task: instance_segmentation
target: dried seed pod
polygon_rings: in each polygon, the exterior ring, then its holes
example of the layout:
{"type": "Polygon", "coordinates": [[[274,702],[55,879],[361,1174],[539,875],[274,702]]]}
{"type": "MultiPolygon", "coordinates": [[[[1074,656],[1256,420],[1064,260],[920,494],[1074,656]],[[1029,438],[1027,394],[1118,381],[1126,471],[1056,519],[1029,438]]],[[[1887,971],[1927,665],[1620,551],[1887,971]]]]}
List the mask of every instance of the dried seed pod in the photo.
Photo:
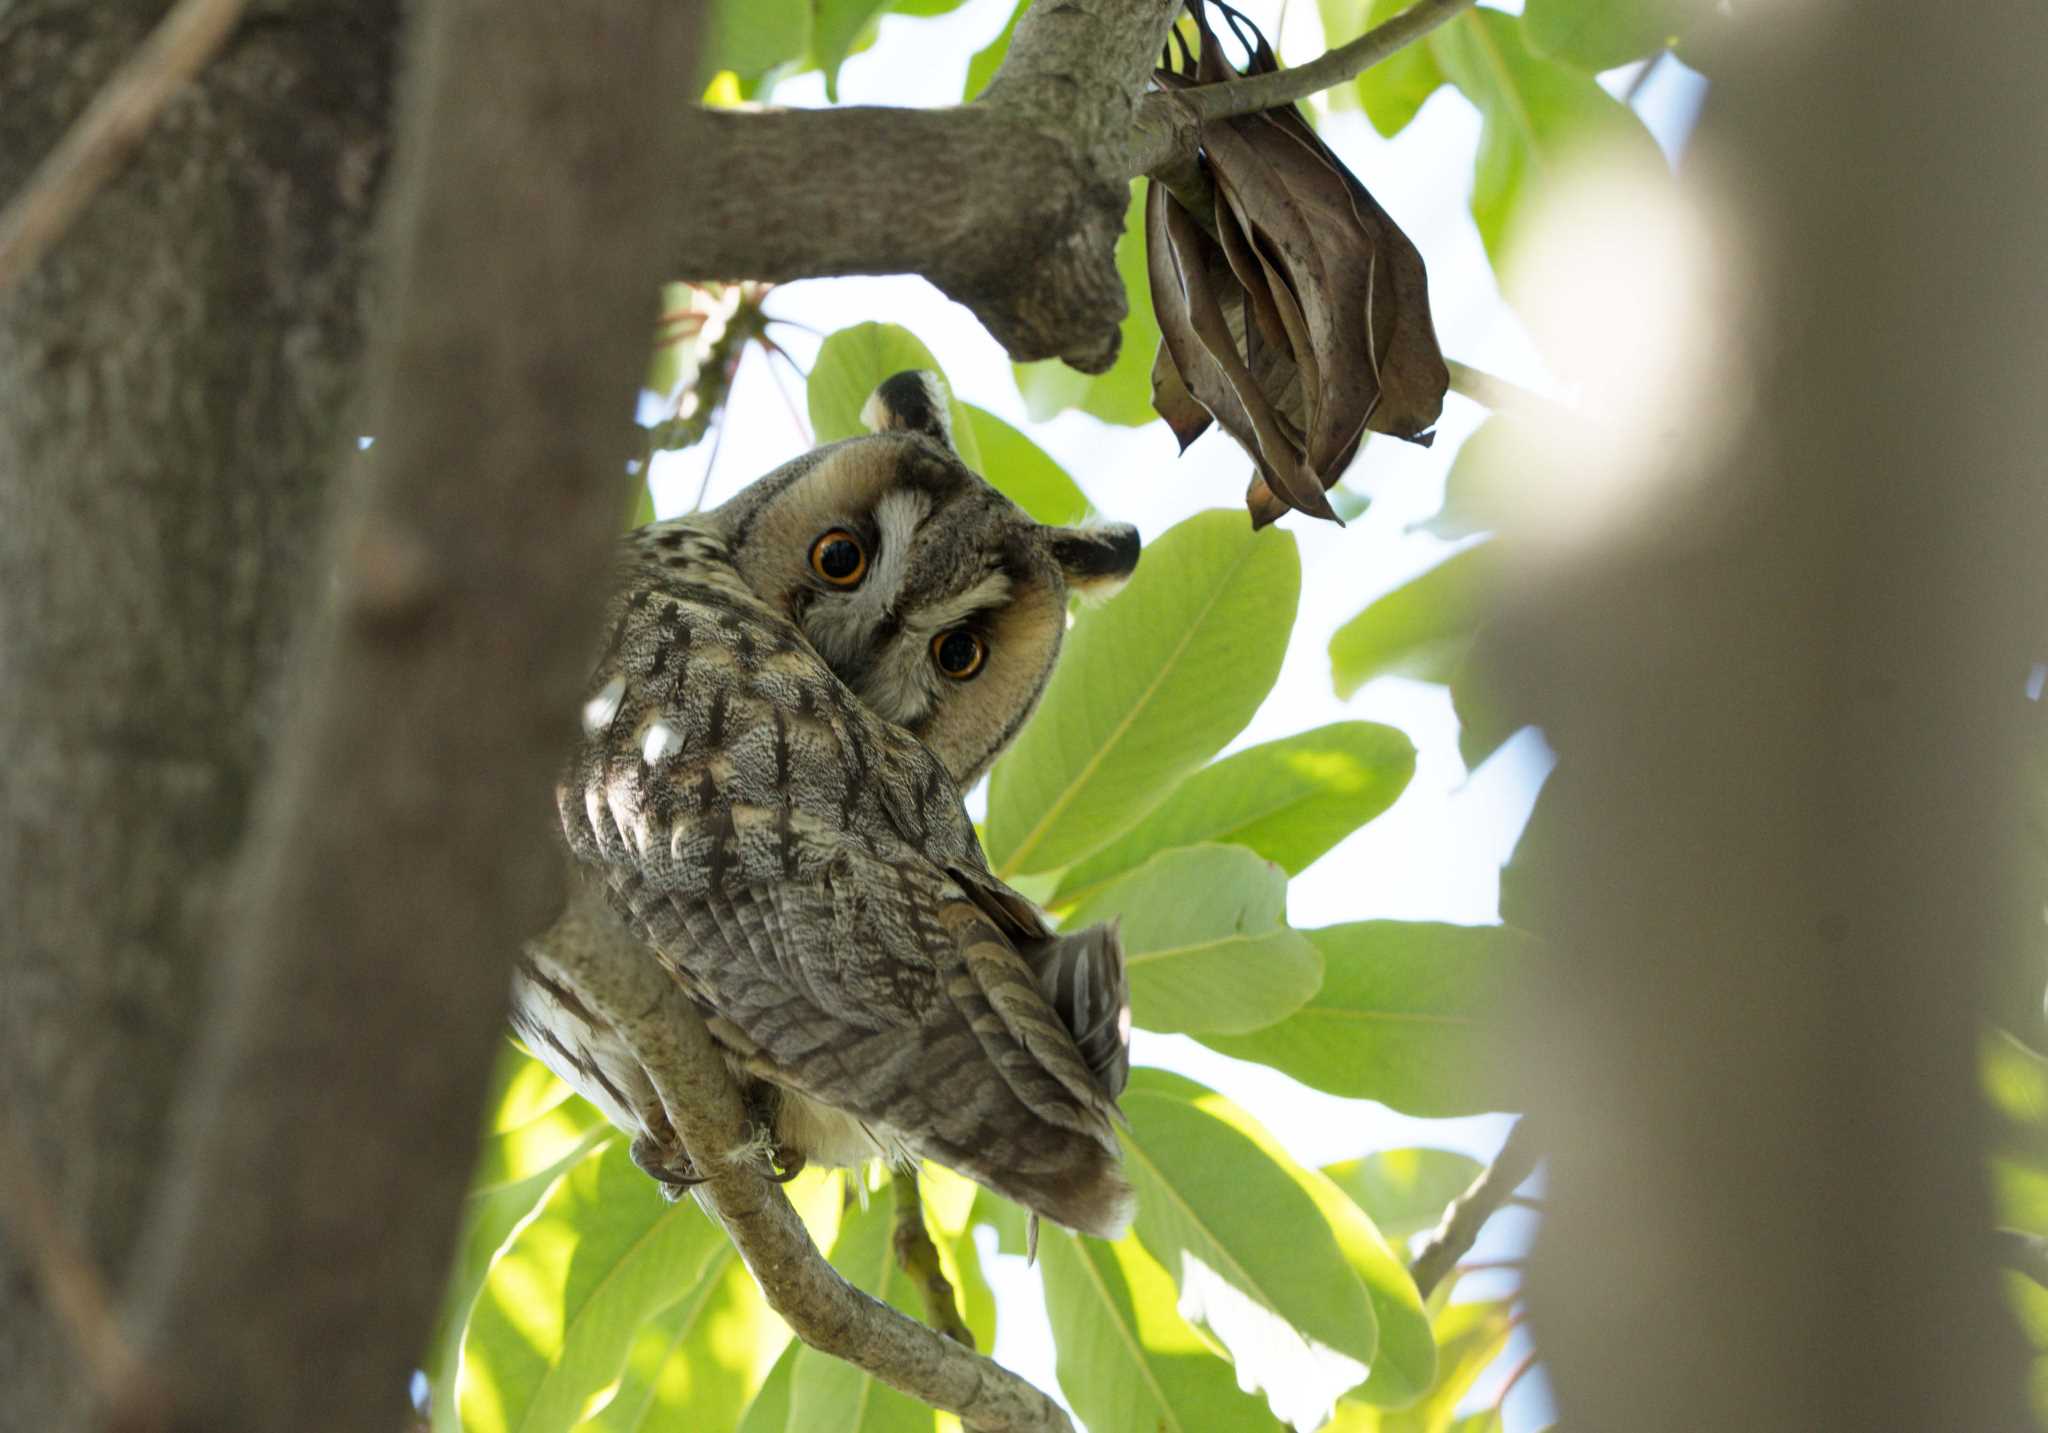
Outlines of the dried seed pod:
{"type": "MultiPolygon", "coordinates": [[[[1205,123],[1199,129],[1200,162],[1214,189],[1213,220],[1196,217],[1163,184],[1153,184],[1147,206],[1148,261],[1153,301],[1163,336],[1153,380],[1155,406],[1185,446],[1214,419],[1253,457],[1257,468],[1247,500],[1258,526],[1292,508],[1338,521],[1323,495],[1350,464],[1367,429],[1427,444],[1449,382],[1429,313],[1425,268],[1419,252],[1291,105],[1281,109],[1205,123]]],[[[1279,69],[1265,37],[1221,0],[1187,0],[1200,40],[1199,54],[1172,57],[1155,78],[1168,91],[1231,81],[1240,73],[1224,58],[1206,14],[1214,3],[1250,54],[1250,75],[1279,69]]]]}

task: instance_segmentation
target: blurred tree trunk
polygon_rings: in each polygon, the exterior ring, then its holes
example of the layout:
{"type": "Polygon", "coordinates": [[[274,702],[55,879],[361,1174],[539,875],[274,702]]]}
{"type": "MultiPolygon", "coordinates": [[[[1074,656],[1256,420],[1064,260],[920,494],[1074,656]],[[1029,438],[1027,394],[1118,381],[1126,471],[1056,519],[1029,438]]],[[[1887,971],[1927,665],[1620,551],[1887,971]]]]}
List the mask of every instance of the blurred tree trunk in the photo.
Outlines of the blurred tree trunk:
{"type": "MultiPolygon", "coordinates": [[[[223,883],[278,721],[278,680],[297,615],[306,607],[329,479],[349,444],[371,217],[385,163],[397,0],[261,8],[159,120],[135,156],[36,272],[0,300],[0,903],[0,1105],[22,1133],[29,1169],[107,1283],[123,1284],[166,1157],[167,1116],[208,998],[223,883]]],[[[0,9],[0,195],[10,195],[165,8],[160,0],[21,0],[0,9]]],[[[32,1430],[68,1427],[91,1388],[25,1261],[28,1252],[0,1213],[0,1424],[32,1430]]]]}
{"type": "Polygon", "coordinates": [[[2044,637],[2043,337],[2048,321],[2038,266],[2048,215],[2038,65],[2048,46],[2048,9],[2007,0],[1963,10],[1901,3],[1767,7],[1754,13],[1753,48],[1711,58],[1711,113],[1688,163],[1729,201],[1759,259],[1747,367],[1757,403],[1744,431],[1698,487],[1619,543],[1573,553],[1532,577],[1509,616],[1520,688],[1561,755],[1555,790],[1543,796],[1551,927],[1568,968],[1531,1035],[1532,1106],[1552,1143],[1550,1210],[1530,1271],[1530,1306],[1566,1427],[1585,1433],[1665,1429],[2018,1429],[2029,1425],[2017,1338],[1993,1264],[1975,1061],[1986,973],[2031,934],[2016,812],[2027,674],[2044,637]]]}

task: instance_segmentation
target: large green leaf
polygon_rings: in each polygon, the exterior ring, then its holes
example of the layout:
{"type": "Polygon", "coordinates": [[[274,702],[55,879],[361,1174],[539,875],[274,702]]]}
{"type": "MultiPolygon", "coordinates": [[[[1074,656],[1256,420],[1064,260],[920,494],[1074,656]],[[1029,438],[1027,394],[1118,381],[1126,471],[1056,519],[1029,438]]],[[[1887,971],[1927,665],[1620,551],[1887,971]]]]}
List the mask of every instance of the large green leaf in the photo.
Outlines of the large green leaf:
{"type": "Polygon", "coordinates": [[[1337,1417],[1323,1433],[1451,1433],[1466,1426],[1455,1411],[1482,1372],[1498,1358],[1514,1325],[1508,1301],[1453,1304],[1445,1307],[1435,1320],[1434,1335],[1438,1351],[1437,1375],[1426,1395],[1407,1407],[1396,1410],[1375,1409],[1358,1400],[1346,1399],[1340,1404],[1337,1417]]]}
{"type": "Polygon", "coordinates": [[[1138,821],[1242,728],[1270,689],[1281,665],[1299,598],[1300,566],[1293,536],[1275,528],[1253,534],[1240,510],[1197,513],[1151,542],[1130,583],[1114,599],[1080,615],[1039,711],[992,773],[987,822],[988,853],[1002,875],[1056,870],[1099,849],[1138,821]]]}
{"type": "Polygon", "coordinates": [[[484,1134],[463,1215],[463,1224],[433,1346],[422,1363],[432,1395],[431,1420],[437,1431],[458,1428],[454,1374],[471,1308],[495,1254],[512,1230],[532,1211],[558,1177],[615,1133],[594,1107],[575,1095],[539,1062],[507,1040],[495,1065],[484,1134]]]}
{"type": "Polygon", "coordinates": [[[784,1433],[790,1426],[789,1418],[796,1361],[804,1346],[793,1341],[777,1360],[737,1426],[735,1433],[784,1433]]]}
{"type": "Polygon", "coordinates": [[[1016,380],[1032,420],[1041,422],[1073,407],[1110,423],[1140,427],[1157,417],[1151,405],[1151,375],[1161,336],[1152,307],[1144,244],[1143,212],[1146,180],[1133,181],[1125,228],[1116,245],[1115,260],[1124,285],[1128,309],[1120,327],[1121,339],[1117,360],[1107,372],[1097,375],[1083,374],[1054,359],[1014,365],[1016,380]]]}
{"type": "Polygon", "coordinates": [[[1135,1231],[1149,1253],[1176,1276],[1182,1316],[1207,1328],[1231,1354],[1242,1388],[1265,1390],[1275,1415],[1304,1428],[1316,1427],[1340,1393],[1364,1380],[1379,1351],[1379,1323],[1373,1299],[1305,1182],[1316,1175],[1270,1154],[1226,1116],[1240,1113],[1202,1086],[1160,1070],[1136,1070],[1121,1103],[1130,1125],[1125,1135],[1126,1169],[1139,1199],[1135,1231]]]}
{"type": "Polygon", "coordinates": [[[800,61],[812,47],[812,0],[715,0],[710,12],[706,73],[729,69],[743,79],[754,79],[782,65],[800,61]]]}
{"type": "MultiPolygon", "coordinates": [[[[1585,155],[1598,151],[1605,162],[1629,164],[1645,175],[1665,172],[1662,156],[1639,117],[1603,89],[1588,70],[1554,61],[1532,50],[1523,18],[1480,6],[1451,19],[1388,61],[1361,73],[1355,87],[1357,99],[1379,131],[1390,136],[1406,126],[1425,99],[1444,83],[1451,83],[1482,113],[1483,125],[1471,200],[1472,212],[1495,268],[1500,269],[1516,230],[1546,182],[1565,173],[1585,155]]],[[[1333,46],[1409,7],[1396,0],[1322,0],[1326,31],[1333,46]]],[[[1538,5],[1532,0],[1527,26],[1534,27],[1538,5]]],[[[1586,0],[1562,0],[1579,11],[1586,0]]]]}
{"type": "Polygon", "coordinates": [[[1411,779],[1416,758],[1412,741],[1396,728],[1363,722],[1340,722],[1245,749],[1199,769],[1128,833],[1066,871],[1051,901],[1058,906],[1081,900],[1160,851],[1204,841],[1244,845],[1292,875],[1300,872],[1348,835],[1391,805],[1411,779]]]}
{"type": "Polygon", "coordinates": [[[971,57],[967,70],[962,95],[963,101],[970,101],[979,97],[996,73],[1006,56],[1017,22],[1033,0],[1016,0],[1015,6],[1007,22],[997,37],[971,57]]]}
{"type": "Polygon", "coordinates": [[[644,1322],[695,1287],[713,1255],[726,1244],[725,1235],[688,1200],[671,1204],[632,1162],[623,1141],[615,1141],[575,1165],[558,1180],[539,1209],[500,1252],[478,1294],[464,1339],[457,1400],[463,1427],[476,1433],[566,1428],[590,1411],[594,1401],[621,1372],[635,1334],[644,1322]]]}
{"type": "MultiPolygon", "coordinates": [[[[821,444],[861,435],[868,431],[859,416],[876,387],[886,378],[907,370],[928,370],[945,377],[927,347],[914,334],[899,325],[869,322],[838,330],[824,340],[808,381],[807,408],[816,439],[821,444]]],[[[962,459],[969,467],[981,472],[981,459],[971,415],[947,384],[953,438],[962,459]]]]}
{"type": "Polygon", "coordinates": [[[837,72],[847,57],[871,44],[880,15],[890,7],[889,0],[810,0],[815,14],[811,60],[824,74],[827,99],[837,102],[837,72]]]}
{"type": "Polygon", "coordinates": [[[1306,933],[1325,957],[1323,986],[1301,1010],[1276,1024],[1243,1036],[1203,1035],[1203,1042],[1229,1056],[1266,1063],[1317,1089],[1347,1097],[1372,1099],[1414,1116],[1434,1119],[1515,1107],[1492,1020],[1505,984],[1538,949],[1535,940],[1507,927],[1373,921],[1340,925],[1306,933]]]}
{"type": "Polygon", "coordinates": [[[1059,1382],[1074,1410],[1091,1430],[1156,1430],[1160,1433],[1265,1433],[1274,1425],[1264,1403],[1240,1391],[1230,1368],[1176,1312],[1174,1284],[1165,1270],[1130,1236],[1113,1245],[1048,1228],[1040,1244],[1047,1312],[1056,1345],[1059,1382]]]}
{"type": "Polygon", "coordinates": [[[1639,118],[1584,71],[1541,58],[1526,47],[1521,20],[1492,9],[1476,8],[1433,33],[1427,41],[1444,73],[1482,113],[1484,124],[1475,169],[1471,210],[1496,269],[1501,269],[1518,227],[1544,183],[1564,174],[1588,154],[1598,151],[1604,164],[1626,163],[1646,176],[1667,172],[1661,153],[1639,118]]]}
{"type": "Polygon", "coordinates": [[[1524,27],[1530,49],[1539,54],[1596,74],[1655,53],[1677,42],[1692,28],[1706,8],[1706,0],[1527,0],[1524,10],[1524,27]]]}
{"type": "MultiPolygon", "coordinates": [[[[790,1385],[788,1430],[799,1433],[933,1433],[935,1412],[835,1356],[805,1346],[797,1348],[790,1385]]],[[[918,1296],[896,1263],[892,1241],[894,1209],[886,1192],[869,1197],[865,1207],[846,1211],[830,1256],[834,1267],[853,1284],[909,1316],[919,1317],[918,1296]]]]}
{"type": "Polygon", "coordinates": [[[1301,1008],[1322,984],[1322,960],[1311,941],[1285,924],[1287,877],[1279,868],[1240,846],[1200,845],[1164,851],[1082,902],[1068,919],[1075,928],[1114,918],[1120,919],[1134,1023],[1150,1030],[1190,1033],[1242,1033],[1268,1026],[1301,1008]]]}
{"type": "Polygon", "coordinates": [[[1500,558],[1492,543],[1462,549],[1419,576],[1379,598],[1337,630],[1330,643],[1333,678],[1338,697],[1347,699],[1369,680],[1382,675],[1399,675],[1430,682],[1447,682],[1462,664],[1495,591],[1500,558]]]}
{"type": "Polygon", "coordinates": [[[1438,1224],[1448,1203],[1463,1193],[1485,1167],[1468,1155],[1437,1149],[1405,1148],[1378,1152],[1362,1158],[1325,1166],[1323,1172],[1364,1210],[1388,1239],[1401,1242],[1438,1224]]]}
{"type": "Polygon", "coordinates": [[[972,404],[963,405],[979,456],[983,477],[1039,522],[1056,526],[1076,525],[1088,515],[1090,503],[1068,474],[1030,438],[997,416],[972,404]]]}
{"type": "Polygon", "coordinates": [[[633,1338],[618,1386],[600,1412],[577,1427],[593,1433],[659,1433],[665,1429],[723,1430],[736,1426],[788,1339],[787,1329],[769,1309],[736,1251],[728,1244],[714,1254],[699,1282],[673,1307],[644,1323],[633,1338]]]}

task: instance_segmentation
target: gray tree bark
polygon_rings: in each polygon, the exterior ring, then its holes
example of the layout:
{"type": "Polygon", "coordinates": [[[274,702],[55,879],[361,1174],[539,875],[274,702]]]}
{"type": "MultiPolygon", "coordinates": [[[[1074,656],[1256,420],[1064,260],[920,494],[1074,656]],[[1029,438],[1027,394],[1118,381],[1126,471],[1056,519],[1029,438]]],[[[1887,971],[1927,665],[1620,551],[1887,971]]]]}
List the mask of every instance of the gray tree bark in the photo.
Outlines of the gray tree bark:
{"type": "Polygon", "coordinates": [[[2048,313],[2037,265],[2048,212],[2037,66],[2048,41],[2048,11],[2020,0],[1956,10],[1875,1],[1758,12],[1754,47],[1716,57],[1712,111],[1691,161],[1731,203],[1759,258],[1747,367],[1758,402],[1747,427],[1702,483],[1621,541],[1533,573],[1507,617],[1519,689],[1561,756],[1537,819],[1544,927],[1567,963],[1531,1033],[1532,1102],[1551,1152],[1548,1215],[1530,1266],[1529,1305],[1566,1425],[1584,1433],[1648,1429],[2017,1429],[2030,1426],[2017,1338],[1994,1268],[1975,1057],[1985,979],[2040,919],[2017,872],[2025,681],[2048,630],[2042,344],[2048,313]]]}
{"type": "MultiPolygon", "coordinates": [[[[0,1108],[17,1127],[35,1178],[106,1283],[124,1281],[168,1155],[167,1112],[211,986],[225,878],[277,725],[280,670],[304,600],[330,474],[348,442],[372,209],[385,159],[396,0],[305,6],[249,22],[198,83],[173,103],[130,166],[35,274],[0,298],[0,723],[7,751],[0,798],[0,1108]]],[[[0,187],[9,195],[163,8],[150,0],[23,0],[0,11],[0,187]]],[[[36,1430],[71,1427],[90,1388],[77,1352],[51,1313],[17,1229],[0,1220],[0,1425],[36,1430]]]]}

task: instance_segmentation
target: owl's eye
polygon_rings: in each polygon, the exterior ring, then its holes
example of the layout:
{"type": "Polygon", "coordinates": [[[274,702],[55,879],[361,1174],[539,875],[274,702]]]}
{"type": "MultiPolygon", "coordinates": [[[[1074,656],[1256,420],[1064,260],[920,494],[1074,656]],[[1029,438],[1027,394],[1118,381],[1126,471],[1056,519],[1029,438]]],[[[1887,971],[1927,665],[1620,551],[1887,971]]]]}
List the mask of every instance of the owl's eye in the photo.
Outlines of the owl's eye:
{"type": "Polygon", "coordinates": [[[986,660],[987,647],[983,639],[964,628],[955,628],[934,636],[932,647],[934,659],[942,673],[956,680],[968,680],[979,672],[986,660]]]}
{"type": "Polygon", "coordinates": [[[814,571],[823,579],[837,587],[848,588],[858,585],[867,571],[868,558],[858,539],[845,529],[831,529],[817,538],[811,549],[810,561],[814,571]]]}

